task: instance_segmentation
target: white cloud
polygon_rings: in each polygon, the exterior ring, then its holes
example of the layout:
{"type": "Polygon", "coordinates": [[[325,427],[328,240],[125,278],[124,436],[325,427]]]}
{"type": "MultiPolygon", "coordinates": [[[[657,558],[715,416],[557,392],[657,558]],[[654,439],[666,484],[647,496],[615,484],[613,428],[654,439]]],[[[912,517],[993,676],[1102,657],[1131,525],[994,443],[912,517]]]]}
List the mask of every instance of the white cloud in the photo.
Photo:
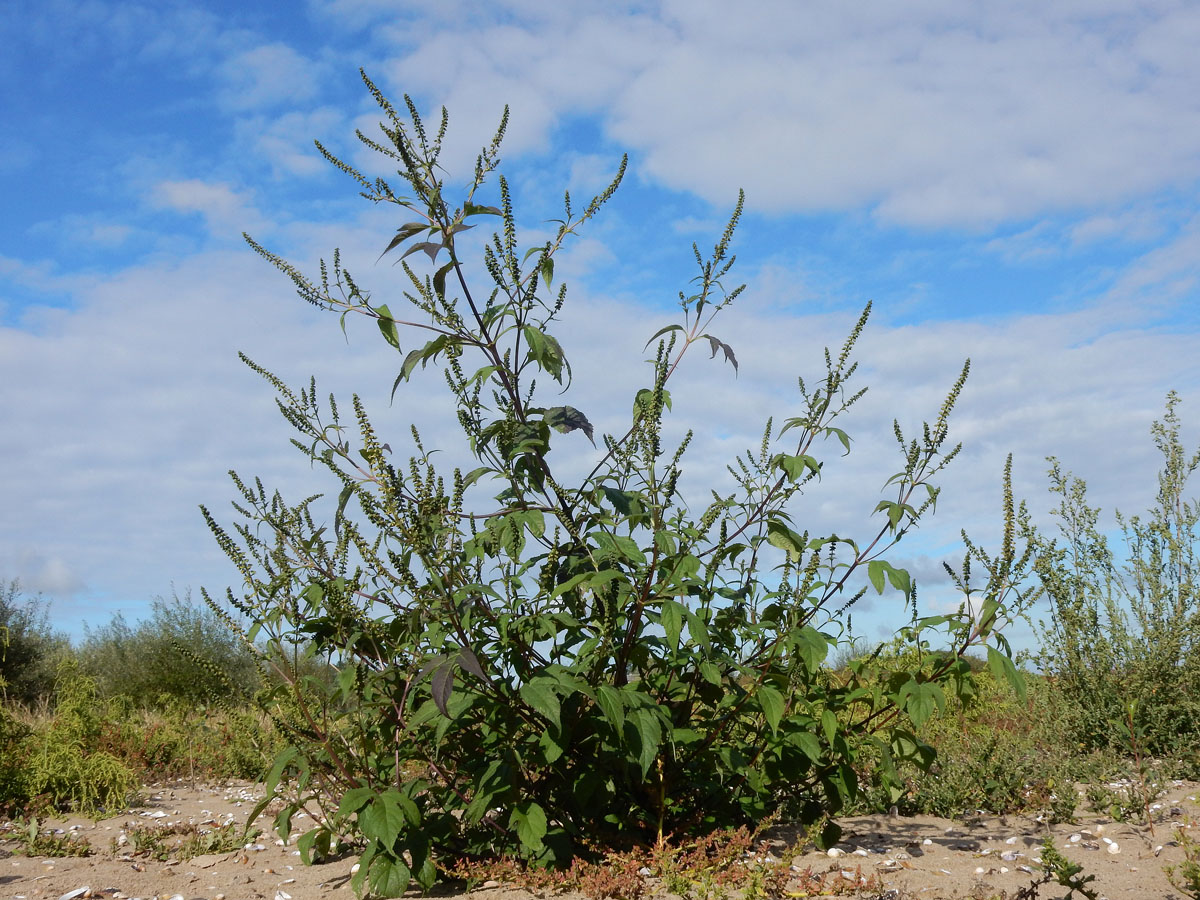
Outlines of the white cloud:
{"type": "Polygon", "coordinates": [[[0,579],[7,581],[18,576],[7,573],[20,573],[19,581],[22,592],[28,594],[46,594],[52,596],[70,595],[85,589],[86,585],[69,560],[61,556],[48,557],[29,547],[18,548],[10,547],[0,558],[0,579]]]}
{"type": "Polygon", "coordinates": [[[69,214],[57,220],[36,223],[29,228],[29,233],[44,237],[49,237],[69,245],[91,245],[104,248],[110,248],[122,246],[135,236],[142,236],[140,230],[131,225],[112,221],[103,216],[97,215],[69,214]]]}
{"type": "Polygon", "coordinates": [[[1130,315],[1131,308],[1168,310],[1183,297],[1191,297],[1200,278],[1200,216],[1196,216],[1182,227],[1172,239],[1148,251],[1117,278],[1104,298],[1111,305],[1130,315]]]}
{"type": "Polygon", "coordinates": [[[1162,235],[1166,225],[1163,212],[1150,208],[1134,208],[1100,213],[1083,218],[1069,228],[1069,238],[1072,246],[1079,247],[1107,240],[1144,241],[1155,239],[1162,235]]]}
{"type": "Polygon", "coordinates": [[[281,42],[260,45],[232,56],[224,61],[218,68],[218,76],[223,85],[219,99],[226,108],[237,111],[257,109],[308,100],[317,93],[319,65],[281,42]]]}
{"type": "Polygon", "coordinates": [[[246,193],[238,190],[230,184],[208,182],[200,179],[163,180],[154,186],[150,199],[154,205],[181,213],[196,213],[202,216],[210,232],[215,236],[230,238],[238,236],[244,230],[260,233],[266,226],[260,215],[254,210],[246,193]]]}
{"type": "Polygon", "coordinates": [[[1048,260],[1061,255],[1062,250],[1053,227],[1049,221],[1041,221],[1035,225],[1019,232],[990,239],[984,245],[984,250],[997,254],[1010,263],[1025,264],[1048,260]]]}
{"type": "Polygon", "coordinates": [[[276,178],[292,175],[309,176],[331,172],[329,164],[320,156],[313,143],[315,139],[327,145],[335,138],[342,138],[346,130],[345,115],[333,107],[324,106],[307,112],[294,111],[272,118],[263,117],[241,118],[236,124],[236,132],[240,143],[251,148],[270,165],[276,178]]]}
{"type": "Polygon", "coordinates": [[[754,208],[783,211],[870,208],[884,221],[930,226],[983,226],[1055,212],[1119,205],[1144,192],[1189,187],[1200,175],[1200,103],[1193,88],[1200,73],[1193,37],[1200,29],[1200,10],[1166,2],[1120,8],[1098,2],[1048,8],[1032,2],[1006,6],[1002,15],[983,7],[937,2],[912,5],[764,2],[730,14],[717,0],[687,0],[620,18],[586,15],[545,18],[514,6],[500,22],[473,3],[452,20],[427,19],[428,38],[410,50],[412,21],[396,27],[394,43],[406,49],[386,67],[387,86],[420,93],[448,106],[460,120],[492,122],[503,102],[512,103],[514,118],[510,151],[540,148],[561,118],[596,109],[612,139],[641,153],[642,171],[668,186],[723,201],[742,184],[754,208]]]}

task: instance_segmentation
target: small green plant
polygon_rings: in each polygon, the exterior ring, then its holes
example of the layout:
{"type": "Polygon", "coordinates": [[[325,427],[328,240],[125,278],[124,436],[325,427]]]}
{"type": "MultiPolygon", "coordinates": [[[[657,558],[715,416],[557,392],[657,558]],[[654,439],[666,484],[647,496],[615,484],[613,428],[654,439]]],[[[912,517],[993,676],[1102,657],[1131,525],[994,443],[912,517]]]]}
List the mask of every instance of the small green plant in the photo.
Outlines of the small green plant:
{"type": "Polygon", "coordinates": [[[162,826],[135,824],[129,826],[123,831],[124,839],[114,838],[111,845],[112,851],[164,861],[171,859],[187,860],[204,855],[226,853],[237,850],[260,834],[259,829],[247,829],[236,822],[212,828],[183,822],[162,826]]]}
{"type": "Polygon", "coordinates": [[[593,900],[608,898],[631,900],[657,894],[649,879],[658,879],[660,889],[685,900],[716,900],[736,894],[747,900],[776,900],[785,896],[793,875],[785,859],[770,852],[766,842],[760,839],[763,828],[752,830],[744,827],[720,830],[695,841],[674,845],[668,843],[624,851],[606,850],[595,860],[576,859],[564,870],[548,870],[511,857],[487,860],[460,860],[447,867],[447,874],[470,888],[488,879],[540,893],[548,890],[578,892],[593,900]]]}
{"type": "Polygon", "coordinates": [[[1052,882],[1068,889],[1068,894],[1061,900],[1073,900],[1077,893],[1087,900],[1098,900],[1099,895],[1097,891],[1089,886],[1096,878],[1095,874],[1083,875],[1083,866],[1071,862],[1056,848],[1052,837],[1048,835],[1043,842],[1041,856],[1041,866],[1045,874],[1040,881],[1036,881],[1017,895],[1019,899],[1028,900],[1036,899],[1038,887],[1052,882]]]}
{"type": "Polygon", "coordinates": [[[1157,770],[1146,757],[1143,749],[1146,739],[1145,726],[1138,722],[1138,702],[1135,698],[1127,703],[1124,716],[1115,723],[1131,751],[1135,764],[1134,779],[1128,791],[1130,802],[1138,805],[1141,820],[1147,825],[1152,836],[1154,833],[1154,826],[1151,804],[1160,795],[1162,790],[1157,770]]]}
{"type": "Polygon", "coordinates": [[[12,835],[18,842],[21,852],[30,857],[87,857],[94,851],[91,846],[83,837],[70,833],[56,833],[51,830],[44,830],[38,819],[32,817],[26,821],[16,821],[12,835]]]}
{"type": "MultiPolygon", "coordinates": [[[[933,715],[915,733],[937,751],[936,762],[926,770],[910,764],[899,767],[904,782],[900,791],[876,779],[870,781],[859,808],[866,813],[886,810],[894,806],[903,814],[925,814],[953,818],[983,809],[997,814],[1024,813],[1052,823],[1073,820],[1078,800],[1073,774],[1080,763],[1047,749],[1062,745],[1062,733],[1052,706],[1046,703],[1051,690],[1042,676],[1027,674],[1027,698],[1020,700],[988,670],[975,674],[973,696],[948,701],[944,710],[933,715]]],[[[881,652],[879,662],[886,663],[887,656],[881,652]]]]}
{"type": "Polygon", "coordinates": [[[1188,833],[1181,829],[1177,829],[1174,836],[1176,841],[1184,852],[1184,860],[1180,863],[1167,866],[1165,870],[1170,883],[1185,896],[1194,900],[1200,900],[1200,844],[1193,840],[1188,833]]]}
{"type": "Polygon", "coordinates": [[[1035,805],[1045,810],[1047,824],[1055,824],[1072,823],[1076,821],[1079,797],[1074,780],[1068,776],[1058,778],[1051,776],[1046,779],[1037,798],[1040,802],[1035,802],[1035,805]]]}

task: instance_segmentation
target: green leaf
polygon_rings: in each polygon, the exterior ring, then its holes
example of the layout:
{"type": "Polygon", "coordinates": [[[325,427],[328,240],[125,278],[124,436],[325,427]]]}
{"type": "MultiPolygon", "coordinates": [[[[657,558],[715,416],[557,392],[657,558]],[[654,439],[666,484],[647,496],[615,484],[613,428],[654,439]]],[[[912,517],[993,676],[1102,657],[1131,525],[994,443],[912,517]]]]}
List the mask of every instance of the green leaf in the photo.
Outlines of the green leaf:
{"type": "Polygon", "coordinates": [[[535,539],[541,537],[545,532],[545,514],[542,510],[532,509],[512,514],[511,519],[517,526],[527,530],[535,539]]]}
{"type": "MultiPolygon", "coordinates": [[[[635,421],[650,413],[654,396],[654,390],[644,388],[639,390],[635,396],[633,407],[633,417],[635,421]]],[[[672,406],[670,391],[663,389],[661,393],[663,407],[669,411],[672,406]]]]}
{"type": "Polygon", "coordinates": [[[661,726],[657,717],[649,709],[636,709],[629,715],[629,722],[635,729],[640,745],[639,761],[643,778],[647,775],[657,757],[662,735],[661,726]]]}
{"type": "Polygon", "coordinates": [[[894,588],[901,591],[907,596],[911,596],[912,588],[911,578],[909,574],[906,570],[894,567],[889,565],[887,568],[888,578],[894,588]]]}
{"type": "Polygon", "coordinates": [[[678,648],[680,635],[685,611],[683,606],[674,600],[668,599],[663,601],[660,616],[662,625],[666,634],[667,644],[673,650],[678,648]]]}
{"type": "Polygon", "coordinates": [[[564,751],[563,746],[556,741],[550,730],[543,730],[539,737],[538,744],[542,751],[543,757],[547,764],[552,764],[558,760],[562,755],[564,751]]]}
{"type": "Polygon", "coordinates": [[[979,633],[981,637],[987,637],[992,631],[994,627],[1000,605],[998,601],[993,597],[986,597],[978,615],[979,629],[979,633]]]}
{"type": "Polygon", "coordinates": [[[454,267],[453,260],[440,267],[433,276],[433,285],[435,292],[438,297],[444,297],[446,292],[446,279],[448,274],[454,267]]]}
{"type": "Polygon", "coordinates": [[[990,646],[987,649],[989,669],[997,680],[1003,679],[1007,681],[1017,694],[1019,699],[1024,702],[1026,698],[1026,688],[1024,678],[1015,666],[1010,656],[990,646]]]}
{"type": "Polygon", "coordinates": [[[400,803],[401,794],[393,789],[378,796],[358,813],[358,823],[364,835],[369,839],[378,841],[386,849],[390,851],[395,847],[396,841],[407,824],[407,818],[400,803]]]}
{"type": "Polygon", "coordinates": [[[459,667],[483,682],[487,684],[489,680],[480,663],[479,659],[473,651],[467,648],[461,648],[457,656],[456,661],[459,667]]]}
{"type": "Polygon", "coordinates": [[[356,895],[361,897],[363,893],[362,889],[367,880],[371,864],[379,849],[379,844],[371,843],[360,857],[358,863],[359,869],[353,876],[351,880],[351,886],[356,895]]]}
{"type": "Polygon", "coordinates": [[[623,573],[617,569],[604,569],[598,572],[592,571],[581,573],[572,577],[555,588],[551,593],[551,599],[556,598],[578,587],[585,585],[594,591],[609,582],[623,577],[623,573]]]}
{"type": "Polygon", "coordinates": [[[562,406],[546,409],[543,418],[546,423],[561,433],[568,433],[575,430],[582,430],[594,446],[594,433],[592,425],[584,413],[570,406],[562,406]]]}
{"type": "Polygon", "coordinates": [[[822,748],[819,740],[815,734],[806,731],[796,733],[791,739],[809,759],[814,764],[819,763],[822,755],[822,748]]]}
{"type": "Polygon", "coordinates": [[[308,831],[297,840],[297,850],[303,864],[307,866],[312,864],[318,859],[326,856],[330,853],[332,835],[327,828],[320,826],[308,831]]]}
{"type": "Polygon", "coordinates": [[[401,260],[412,254],[419,251],[423,251],[430,257],[431,261],[435,261],[438,253],[445,246],[440,242],[425,242],[415,244],[402,254],[401,260]]]}
{"type": "Polygon", "coordinates": [[[850,454],[850,439],[846,432],[839,428],[830,426],[824,429],[826,438],[831,434],[836,435],[843,446],[846,454],[850,454]]]}
{"type": "Polygon", "coordinates": [[[400,227],[395,235],[377,260],[380,259],[389,252],[411,237],[429,227],[426,223],[406,223],[400,227]]]}
{"type": "Polygon", "coordinates": [[[721,687],[723,683],[721,677],[720,670],[711,661],[702,661],[699,666],[699,671],[701,675],[706,681],[715,686],[721,687]]]}
{"type": "Polygon", "coordinates": [[[371,862],[368,881],[372,895],[383,898],[396,898],[403,897],[411,880],[411,871],[402,859],[389,855],[378,855],[371,862]]]}
{"type": "Polygon", "coordinates": [[[637,493],[622,491],[609,486],[604,486],[602,490],[605,496],[617,512],[623,515],[630,515],[633,508],[633,503],[640,499],[637,493]]]}
{"type": "Polygon", "coordinates": [[[469,824],[475,824],[482,820],[483,816],[494,806],[494,798],[503,791],[507,780],[507,772],[502,760],[493,758],[484,773],[477,778],[474,785],[474,794],[470,803],[462,815],[469,824]]]}
{"type": "Polygon", "coordinates": [[[800,559],[806,546],[807,541],[789,528],[781,521],[777,519],[770,519],[767,524],[768,533],[767,540],[771,545],[783,550],[788,554],[789,559],[794,562],[800,559]]]}
{"type": "Polygon", "coordinates": [[[543,839],[547,832],[547,821],[545,813],[541,806],[531,801],[525,801],[515,806],[510,817],[510,828],[515,826],[519,840],[524,848],[530,853],[539,853],[543,848],[543,839]]]}
{"type": "Polygon", "coordinates": [[[925,770],[929,769],[936,757],[933,748],[921,741],[908,731],[896,730],[891,736],[891,751],[895,758],[912,763],[925,770]]]}
{"type": "Polygon", "coordinates": [[[828,654],[829,644],[824,635],[811,626],[805,626],[797,632],[793,632],[793,642],[796,652],[800,654],[809,672],[816,672],[820,667],[828,654]]]}
{"type": "Polygon", "coordinates": [[[554,269],[554,262],[553,257],[548,254],[542,257],[539,267],[539,276],[544,284],[548,287],[552,284],[554,269]]]}
{"type": "Polygon", "coordinates": [[[731,347],[725,343],[711,335],[705,334],[700,337],[709,341],[712,352],[710,358],[714,358],[719,350],[723,351],[725,360],[731,363],[736,373],[738,369],[738,363],[731,347]]]}
{"type": "Polygon", "coordinates": [[[872,585],[879,594],[882,594],[885,586],[885,567],[887,564],[881,560],[872,560],[868,566],[868,576],[872,585]]]}
{"type": "Polygon", "coordinates": [[[268,774],[265,784],[267,797],[261,802],[264,808],[269,803],[279,784],[285,771],[295,762],[300,753],[299,749],[295,746],[287,746],[276,755],[272,768],[268,774]]]}
{"type": "Polygon", "coordinates": [[[756,694],[765,718],[773,733],[777,733],[780,721],[785,708],[785,702],[781,693],[776,689],[768,685],[761,686],[756,694]]]}
{"type": "Polygon", "coordinates": [[[614,728],[618,734],[622,733],[625,724],[624,705],[620,691],[608,685],[599,685],[596,690],[596,700],[605,718],[614,728]]]}
{"type": "Polygon", "coordinates": [[[794,482],[799,481],[809,473],[819,476],[821,471],[821,464],[814,458],[807,455],[794,455],[780,454],[775,460],[775,464],[784,471],[790,480],[794,482]]]}
{"type": "Polygon", "coordinates": [[[692,610],[686,609],[686,615],[688,631],[691,642],[707,651],[711,649],[711,645],[708,628],[703,619],[692,610]]]}
{"type": "Polygon", "coordinates": [[[475,204],[471,202],[464,203],[464,217],[478,215],[487,215],[502,216],[502,211],[498,208],[494,206],[487,206],[475,204]]]}
{"type": "Polygon", "coordinates": [[[561,727],[560,722],[560,701],[553,687],[554,681],[545,677],[537,677],[520,687],[519,694],[526,703],[554,725],[556,729],[561,727]]]}
{"type": "Polygon", "coordinates": [[[822,828],[819,834],[814,839],[814,843],[818,849],[824,850],[828,850],[839,842],[843,833],[843,829],[836,822],[828,821],[822,828]]]}
{"type": "Polygon", "coordinates": [[[837,718],[834,712],[827,708],[822,711],[821,720],[821,726],[827,741],[832,746],[839,730],[839,726],[837,718]]]}
{"type": "Polygon", "coordinates": [[[454,679],[453,666],[449,660],[433,671],[431,682],[431,694],[435,704],[444,717],[448,715],[447,707],[453,688],[454,679]]]}
{"type": "Polygon", "coordinates": [[[376,308],[377,317],[376,321],[379,329],[386,341],[395,349],[402,352],[399,341],[398,332],[396,328],[396,324],[386,304],[376,308]]]}
{"type": "MultiPolygon", "coordinates": [[[[653,342],[659,337],[672,331],[678,331],[682,332],[685,330],[682,325],[675,324],[666,326],[655,333],[646,343],[643,349],[643,352],[653,342]]],[[[635,405],[635,413],[637,411],[635,405]]]]}
{"type": "Polygon", "coordinates": [[[529,348],[528,357],[536,362],[558,382],[562,383],[562,373],[565,362],[565,356],[558,341],[550,335],[542,332],[531,325],[526,325],[521,331],[529,348]]]}
{"type": "Polygon", "coordinates": [[[373,789],[365,787],[351,788],[345,793],[339,806],[337,816],[341,818],[359,811],[376,795],[373,789]]]}
{"type": "Polygon", "coordinates": [[[604,532],[595,532],[594,537],[597,544],[605,553],[617,556],[639,565],[644,564],[646,560],[638,545],[631,537],[624,535],[611,535],[604,532]]]}
{"type": "Polygon", "coordinates": [[[900,694],[904,709],[917,730],[932,716],[935,708],[935,686],[929,683],[921,683],[911,678],[901,689],[900,694]]]}

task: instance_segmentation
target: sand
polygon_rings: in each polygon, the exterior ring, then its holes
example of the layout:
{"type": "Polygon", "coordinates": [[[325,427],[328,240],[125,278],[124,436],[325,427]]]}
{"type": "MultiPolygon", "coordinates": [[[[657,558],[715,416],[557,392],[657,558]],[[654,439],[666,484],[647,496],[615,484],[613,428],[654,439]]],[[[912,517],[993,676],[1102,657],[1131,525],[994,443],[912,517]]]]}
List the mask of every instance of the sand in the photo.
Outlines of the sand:
{"type": "MultiPolygon", "coordinates": [[[[845,831],[834,855],[812,849],[791,859],[797,875],[790,886],[791,896],[810,896],[814,880],[803,881],[800,873],[807,869],[821,877],[828,890],[850,888],[852,882],[866,877],[871,882],[857,896],[902,900],[906,898],[1010,898],[1041,875],[1037,862],[1048,830],[1065,856],[1097,876],[1091,887],[1110,900],[1183,898],[1168,882],[1163,866],[1182,860],[1182,849],[1171,840],[1179,827],[1200,841],[1200,784],[1175,781],[1161,798],[1153,835],[1148,828],[1083,814],[1075,824],[1048,827],[1025,817],[981,815],[957,822],[932,817],[866,816],[839,820],[845,831]]],[[[10,833],[0,832],[0,898],[37,898],[84,897],[203,900],[337,900],[355,897],[350,885],[352,857],[304,867],[293,845],[279,842],[266,815],[257,823],[264,831],[249,848],[182,861],[159,862],[130,852],[129,844],[114,848],[112,843],[132,826],[164,827],[179,822],[211,828],[233,821],[243,824],[261,794],[260,785],[236,784],[223,786],[168,785],[145,789],[141,804],[119,816],[95,822],[77,818],[49,820],[44,824],[77,833],[97,850],[86,858],[31,858],[21,855],[10,833]]],[[[531,893],[502,885],[472,891],[471,900],[531,900],[531,893]]],[[[771,834],[773,853],[788,854],[796,836],[785,827],[771,834]]],[[[1053,884],[1040,888],[1041,900],[1066,896],[1066,890],[1053,884]]],[[[303,830],[305,818],[294,823],[303,830]]]]}

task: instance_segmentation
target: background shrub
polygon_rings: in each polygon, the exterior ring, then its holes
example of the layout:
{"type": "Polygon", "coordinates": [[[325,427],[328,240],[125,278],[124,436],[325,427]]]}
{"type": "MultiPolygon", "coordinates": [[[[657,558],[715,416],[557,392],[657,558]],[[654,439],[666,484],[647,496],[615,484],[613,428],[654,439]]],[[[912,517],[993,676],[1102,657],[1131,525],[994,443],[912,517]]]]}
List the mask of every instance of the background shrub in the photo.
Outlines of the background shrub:
{"type": "Polygon", "coordinates": [[[53,692],[57,660],[70,649],[66,638],[53,632],[48,623],[48,608],[40,595],[30,597],[22,593],[19,580],[0,581],[0,698],[27,706],[34,706],[48,701],[53,692]]]}
{"type": "Polygon", "coordinates": [[[1130,753],[1127,727],[1122,725],[1131,706],[1137,711],[1133,730],[1142,737],[1144,751],[1152,755],[1195,759],[1200,743],[1200,561],[1196,553],[1200,504],[1187,496],[1187,481],[1200,463],[1200,453],[1187,454],[1179,438],[1178,395],[1167,396],[1165,417],[1152,425],[1152,436],[1163,457],[1155,506],[1142,517],[1116,517],[1123,536],[1124,554],[1115,552],[1099,525],[1099,510],[1088,505],[1085,482],[1062,470],[1057,460],[1051,459],[1051,491],[1059,497],[1057,539],[1038,539],[1037,572],[1050,603],[1050,620],[1042,624],[1042,645],[1038,661],[1064,699],[1064,712],[1072,744],[1081,750],[1102,749],[1130,753]]]}
{"type": "Polygon", "coordinates": [[[217,698],[225,702],[249,702],[261,685],[255,657],[208,606],[192,603],[189,593],[182,597],[156,598],[152,604],[150,617],[132,627],[119,615],[95,630],[88,629],[76,652],[83,671],[95,681],[101,697],[127,696],[136,707],[163,709],[177,704],[185,709],[210,704],[217,698]]]}

